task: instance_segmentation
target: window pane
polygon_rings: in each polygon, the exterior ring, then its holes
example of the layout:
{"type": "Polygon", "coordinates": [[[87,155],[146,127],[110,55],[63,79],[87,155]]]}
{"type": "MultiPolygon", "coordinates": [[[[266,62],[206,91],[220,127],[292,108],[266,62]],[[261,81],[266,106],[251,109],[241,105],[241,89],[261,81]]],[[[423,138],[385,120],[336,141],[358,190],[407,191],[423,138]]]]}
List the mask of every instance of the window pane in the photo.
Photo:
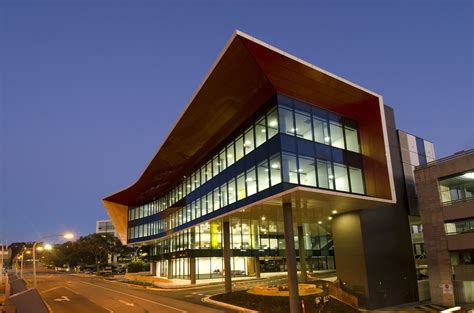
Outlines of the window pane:
{"type": "Polygon", "coordinates": [[[237,161],[241,159],[244,155],[244,141],[243,136],[240,136],[240,137],[236,139],[235,144],[235,161],[237,161]]]}
{"type": "Polygon", "coordinates": [[[213,173],[212,177],[215,177],[219,172],[219,166],[220,168],[219,164],[218,155],[214,156],[214,157],[212,161],[213,165],[213,173]]]}
{"type": "Polygon", "coordinates": [[[265,118],[263,118],[258,121],[257,122],[255,127],[256,147],[260,146],[262,144],[266,141],[266,133],[265,118]]]}
{"type": "Polygon", "coordinates": [[[280,120],[280,131],[287,134],[294,135],[295,133],[295,129],[293,121],[293,112],[289,109],[282,107],[279,108],[280,120]]]}
{"type": "Polygon", "coordinates": [[[296,157],[294,154],[284,153],[282,155],[283,180],[284,182],[288,182],[296,184],[298,184],[297,166],[296,161],[296,157]]]}
{"type": "Polygon", "coordinates": [[[267,114],[267,118],[268,126],[267,131],[268,135],[268,139],[269,139],[278,133],[278,118],[276,109],[273,109],[272,111],[267,114]]]}
{"type": "Polygon", "coordinates": [[[212,177],[212,163],[210,160],[206,165],[206,182],[210,180],[212,177]]]}
{"type": "Polygon", "coordinates": [[[215,188],[213,192],[213,209],[216,210],[220,209],[220,192],[219,187],[217,188],[215,188]]]}
{"type": "Polygon", "coordinates": [[[280,158],[279,154],[275,154],[277,155],[272,156],[270,160],[270,173],[271,185],[274,186],[280,183],[281,183],[281,169],[280,158]]]}
{"type": "Polygon", "coordinates": [[[221,193],[221,207],[223,207],[227,205],[227,184],[223,184],[220,189],[221,193]]]}
{"type": "Polygon", "coordinates": [[[298,169],[299,174],[300,184],[305,185],[317,187],[316,181],[315,162],[313,158],[309,158],[300,156],[299,159],[299,171],[298,169]]]}
{"type": "Polygon", "coordinates": [[[214,210],[213,206],[213,202],[212,191],[207,194],[207,212],[209,213],[213,211],[214,210]]]}
{"type": "Polygon", "coordinates": [[[358,133],[356,129],[346,126],[344,126],[346,139],[347,149],[348,150],[355,152],[360,152],[360,148],[358,140],[358,133]]]}
{"type": "Polygon", "coordinates": [[[249,196],[254,194],[257,192],[256,177],[255,169],[253,167],[252,169],[247,171],[246,181],[247,189],[247,196],[249,196]]]}
{"type": "Polygon", "coordinates": [[[255,146],[254,137],[254,132],[253,127],[251,127],[245,131],[244,146],[245,150],[245,154],[247,154],[254,150],[255,146]]]}
{"type": "Polygon", "coordinates": [[[329,189],[334,189],[334,176],[332,172],[331,162],[319,160],[317,161],[318,185],[319,187],[329,189]]]}
{"type": "Polygon", "coordinates": [[[343,134],[342,125],[336,122],[331,121],[330,123],[331,143],[332,146],[344,149],[344,141],[343,134]]]}
{"type": "Polygon", "coordinates": [[[349,167],[350,180],[351,184],[351,188],[353,193],[358,193],[363,194],[365,193],[364,188],[363,178],[361,169],[352,167],[349,167]]]}
{"type": "Polygon", "coordinates": [[[336,190],[345,191],[350,191],[349,187],[349,183],[347,169],[346,165],[335,163],[334,164],[334,170],[335,184],[336,190]]]}
{"type": "Polygon", "coordinates": [[[296,128],[296,132],[297,136],[305,139],[312,140],[312,136],[311,121],[310,115],[303,112],[296,111],[295,114],[296,128]]]}
{"type": "Polygon", "coordinates": [[[223,148],[219,154],[219,172],[221,172],[226,169],[226,152],[225,147],[224,150],[223,148]]]}
{"type": "Polygon", "coordinates": [[[265,160],[259,164],[257,168],[258,176],[258,191],[261,191],[268,188],[269,186],[269,173],[268,164],[267,160],[265,160]]]}
{"type": "Polygon", "coordinates": [[[237,179],[237,200],[241,200],[245,198],[246,196],[245,181],[245,177],[244,173],[243,173],[239,175],[237,179]]]}
{"type": "Polygon", "coordinates": [[[233,177],[228,183],[228,203],[231,204],[235,202],[236,200],[236,195],[235,180],[233,177]]]}
{"type": "Polygon", "coordinates": [[[201,167],[200,171],[200,175],[197,176],[197,177],[199,184],[200,185],[204,184],[206,180],[206,170],[205,165],[201,167]]]}
{"type": "Polygon", "coordinates": [[[328,124],[326,120],[316,117],[314,117],[313,120],[314,133],[315,141],[321,143],[326,144],[330,144],[330,139],[328,129],[328,124]]]}
{"type": "Polygon", "coordinates": [[[227,147],[227,166],[229,166],[233,164],[234,163],[235,155],[234,148],[234,144],[232,141],[227,147]]]}

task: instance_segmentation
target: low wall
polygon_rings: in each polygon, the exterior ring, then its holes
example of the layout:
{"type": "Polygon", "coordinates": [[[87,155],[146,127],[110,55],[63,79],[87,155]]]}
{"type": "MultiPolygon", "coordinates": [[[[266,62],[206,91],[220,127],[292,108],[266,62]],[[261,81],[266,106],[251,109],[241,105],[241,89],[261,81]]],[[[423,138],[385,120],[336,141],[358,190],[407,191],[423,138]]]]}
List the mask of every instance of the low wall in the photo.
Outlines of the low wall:
{"type": "Polygon", "coordinates": [[[423,301],[427,300],[431,298],[430,293],[430,287],[429,280],[427,279],[425,280],[418,280],[418,287],[419,301],[423,301]]]}
{"type": "Polygon", "coordinates": [[[334,283],[328,282],[328,287],[329,295],[330,295],[351,306],[357,309],[359,308],[358,299],[357,297],[353,295],[348,292],[343,290],[336,285],[338,284],[334,283]]]}
{"type": "Polygon", "coordinates": [[[148,282],[153,283],[157,282],[162,283],[167,283],[171,282],[171,280],[154,276],[137,273],[129,273],[125,274],[124,278],[128,280],[137,281],[148,282]]]}
{"type": "Polygon", "coordinates": [[[464,281],[454,280],[453,283],[455,300],[456,304],[469,303],[474,303],[474,281],[464,281]]]}

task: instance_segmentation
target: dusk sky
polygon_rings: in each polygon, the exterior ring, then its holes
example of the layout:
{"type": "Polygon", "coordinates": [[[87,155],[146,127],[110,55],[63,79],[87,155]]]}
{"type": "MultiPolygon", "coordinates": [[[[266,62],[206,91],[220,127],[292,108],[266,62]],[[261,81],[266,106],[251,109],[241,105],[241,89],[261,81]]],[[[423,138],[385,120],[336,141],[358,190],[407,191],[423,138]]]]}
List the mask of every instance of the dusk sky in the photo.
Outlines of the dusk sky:
{"type": "Polygon", "coordinates": [[[238,29],[326,70],[382,95],[386,104],[395,108],[397,127],[433,142],[438,158],[460,150],[474,147],[473,76],[473,5],[471,0],[421,1],[313,1],[298,6],[278,1],[231,1],[162,1],[42,1],[2,0],[0,8],[0,240],[17,241],[34,240],[42,235],[67,231],[82,235],[94,232],[96,220],[108,218],[100,199],[133,183],[142,172],[234,31],[238,29]]]}

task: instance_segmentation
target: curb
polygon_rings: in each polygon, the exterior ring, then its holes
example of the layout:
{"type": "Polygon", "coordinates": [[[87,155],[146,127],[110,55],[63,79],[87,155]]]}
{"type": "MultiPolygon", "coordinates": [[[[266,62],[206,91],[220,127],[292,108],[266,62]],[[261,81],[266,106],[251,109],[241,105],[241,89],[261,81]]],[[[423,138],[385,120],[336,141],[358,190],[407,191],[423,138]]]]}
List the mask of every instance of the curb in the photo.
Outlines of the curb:
{"type": "Polygon", "coordinates": [[[248,313],[258,313],[261,311],[257,311],[241,307],[218,301],[211,299],[209,298],[211,297],[203,297],[201,300],[203,303],[212,304],[217,306],[234,310],[239,312],[248,313]]]}

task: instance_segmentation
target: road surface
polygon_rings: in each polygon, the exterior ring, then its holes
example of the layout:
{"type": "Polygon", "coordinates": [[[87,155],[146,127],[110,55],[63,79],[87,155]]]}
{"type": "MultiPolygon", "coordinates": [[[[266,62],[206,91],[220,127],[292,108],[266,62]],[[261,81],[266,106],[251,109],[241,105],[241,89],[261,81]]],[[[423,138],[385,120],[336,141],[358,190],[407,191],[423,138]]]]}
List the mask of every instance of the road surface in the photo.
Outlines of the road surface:
{"type": "Polygon", "coordinates": [[[93,276],[50,272],[46,272],[38,275],[38,289],[43,298],[53,311],[55,313],[142,313],[149,312],[172,313],[200,313],[235,312],[200,302],[202,297],[224,292],[221,286],[211,286],[175,291],[158,291],[130,285],[93,276]]]}

